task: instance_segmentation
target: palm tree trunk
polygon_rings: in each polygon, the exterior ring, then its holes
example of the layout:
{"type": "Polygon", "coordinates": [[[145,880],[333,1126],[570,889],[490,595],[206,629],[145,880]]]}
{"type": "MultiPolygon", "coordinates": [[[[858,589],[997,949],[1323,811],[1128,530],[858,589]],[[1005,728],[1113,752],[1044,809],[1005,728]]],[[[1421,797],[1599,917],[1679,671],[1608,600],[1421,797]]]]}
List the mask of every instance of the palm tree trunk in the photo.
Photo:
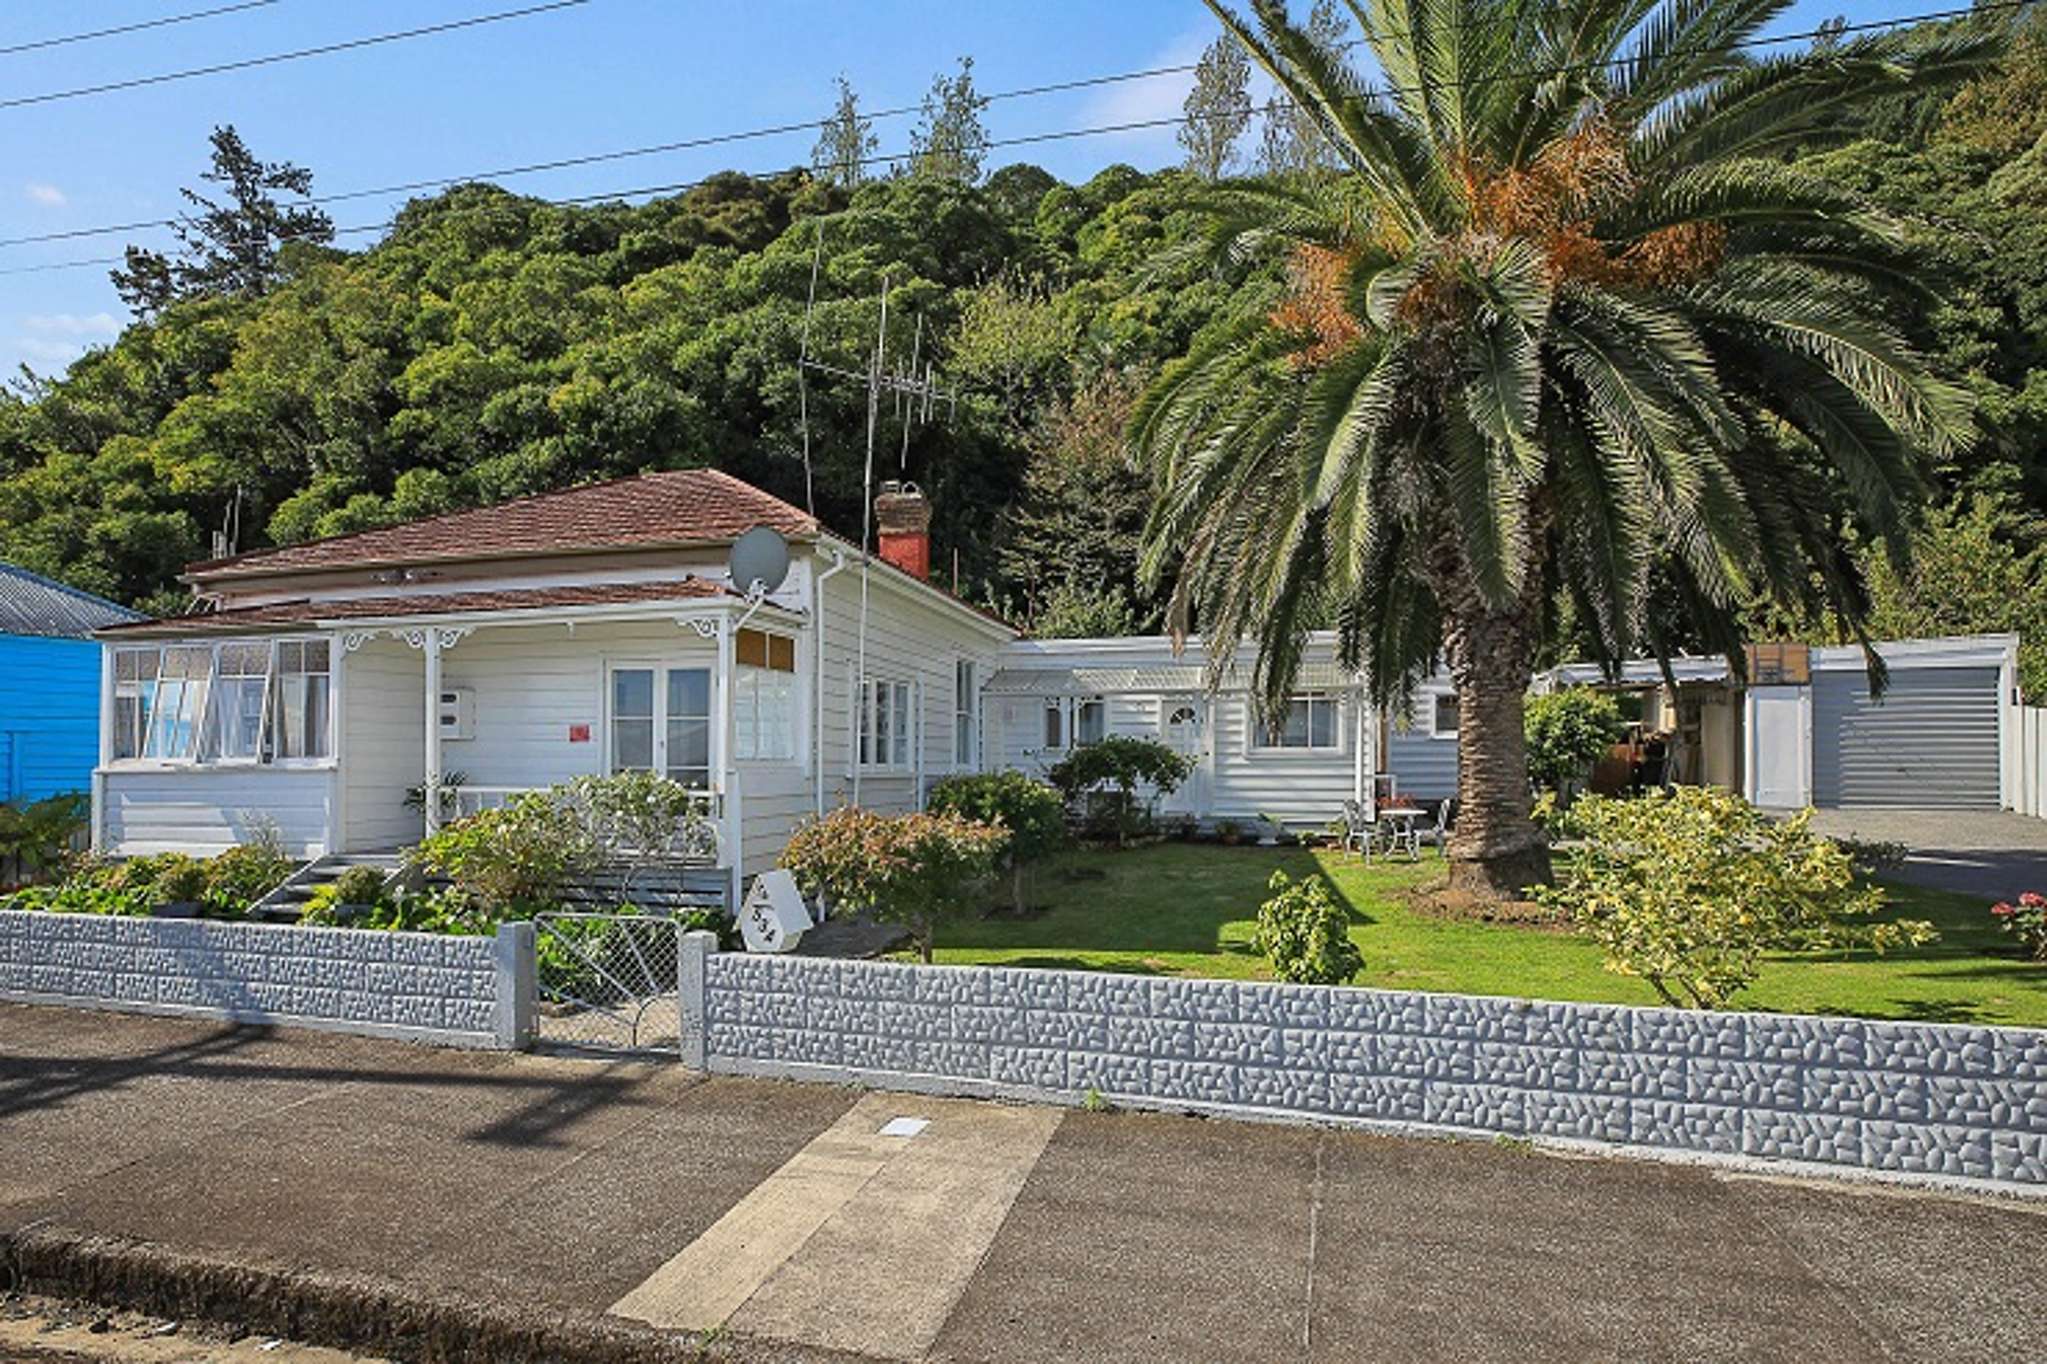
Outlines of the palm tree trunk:
{"type": "Polygon", "coordinates": [[[1524,899],[1527,886],[1550,883],[1552,871],[1547,841],[1532,819],[1524,721],[1524,698],[1532,677],[1536,625],[1528,611],[1490,612],[1471,608],[1446,623],[1445,641],[1458,698],[1458,809],[1456,825],[1447,844],[1450,889],[1490,900],[1524,899]]]}

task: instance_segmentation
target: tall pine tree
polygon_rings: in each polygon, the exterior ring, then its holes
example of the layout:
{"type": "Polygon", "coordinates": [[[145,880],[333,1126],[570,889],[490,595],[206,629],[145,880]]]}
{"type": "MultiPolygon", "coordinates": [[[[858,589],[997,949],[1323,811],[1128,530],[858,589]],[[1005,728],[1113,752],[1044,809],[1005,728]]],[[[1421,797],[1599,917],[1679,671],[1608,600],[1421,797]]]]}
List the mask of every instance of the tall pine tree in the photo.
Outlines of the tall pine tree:
{"type": "Polygon", "coordinates": [[[280,281],[280,251],[292,243],[326,244],[335,236],[331,219],[315,206],[279,202],[280,193],[303,199],[311,193],[313,172],[288,162],[261,162],[248,148],[232,125],[216,126],[211,135],[211,166],[201,177],[207,184],[226,186],[226,202],[218,202],[191,188],[181,189],[182,196],[197,212],[184,212],[172,228],[181,246],[173,256],[131,245],[126,252],[126,268],[111,271],[112,282],[125,304],[145,318],[182,298],[206,295],[262,295],[280,281]]]}
{"type": "Polygon", "coordinates": [[[937,75],[923,102],[921,122],[912,137],[912,173],[969,184],[979,183],[989,149],[989,139],[980,115],[990,101],[976,92],[972,79],[972,57],[961,57],[956,76],[937,75]]]}
{"type": "Polygon", "coordinates": [[[857,94],[842,74],[836,80],[838,98],[834,114],[820,125],[820,135],[813,151],[813,167],[818,176],[829,183],[848,189],[856,187],[869,178],[868,162],[877,145],[871,121],[860,114],[857,94]]]}
{"type": "Polygon", "coordinates": [[[1248,55],[1234,38],[1224,33],[1208,46],[1197,63],[1194,84],[1183,105],[1185,117],[1176,137],[1186,153],[1184,165],[1190,171],[1208,180],[1221,180],[1237,162],[1236,143],[1250,122],[1252,106],[1248,90],[1250,67],[1248,55]]]}

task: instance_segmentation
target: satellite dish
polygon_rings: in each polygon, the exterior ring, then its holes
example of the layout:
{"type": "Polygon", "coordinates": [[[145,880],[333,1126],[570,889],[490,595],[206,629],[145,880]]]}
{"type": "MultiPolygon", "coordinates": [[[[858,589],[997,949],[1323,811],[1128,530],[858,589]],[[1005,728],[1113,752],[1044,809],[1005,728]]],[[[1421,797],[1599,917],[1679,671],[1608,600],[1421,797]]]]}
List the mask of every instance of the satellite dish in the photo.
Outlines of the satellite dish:
{"type": "Polygon", "coordinates": [[[751,595],[757,591],[763,595],[774,592],[785,580],[790,564],[788,543],[781,534],[768,526],[756,526],[740,536],[731,547],[728,559],[728,569],[731,582],[740,592],[751,595]]]}

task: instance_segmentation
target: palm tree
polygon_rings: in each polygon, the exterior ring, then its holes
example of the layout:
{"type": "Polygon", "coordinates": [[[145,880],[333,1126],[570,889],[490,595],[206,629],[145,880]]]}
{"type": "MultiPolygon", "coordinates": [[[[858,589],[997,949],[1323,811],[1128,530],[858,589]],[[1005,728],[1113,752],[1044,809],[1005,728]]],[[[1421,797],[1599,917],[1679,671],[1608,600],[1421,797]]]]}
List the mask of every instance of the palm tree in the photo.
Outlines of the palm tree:
{"type": "Polygon", "coordinates": [[[1452,886],[1486,897],[1510,897],[1550,876],[1547,849],[1531,819],[1521,706],[1538,650],[1561,602],[1606,659],[1703,640],[1740,663],[1739,608],[1766,599],[1859,626],[1867,604],[1844,533],[1875,540],[1901,561],[1922,492],[1920,461],[1967,441],[1970,415],[1959,390],[1934,379],[1884,316],[1920,284],[1899,225],[1844,188],[1799,171],[1784,155],[1852,136],[1866,101],[1979,71],[1998,46],[1982,31],[1872,38],[1760,59],[1740,48],[1790,0],[1352,0],[1351,8],[1386,77],[1377,91],[1288,19],[1282,0],[1255,0],[1255,24],[1208,0],[1223,24],[1319,126],[1344,168],[1330,177],[1227,184],[1208,193],[1205,244],[1235,260],[1278,260],[1271,286],[1163,373],[1132,416],[1131,441],[1160,473],[1143,562],[1151,582],[1172,578],[1171,626],[1182,638],[1197,620],[1217,660],[1256,639],[1256,692],[1267,715],[1284,704],[1310,623],[1334,623],[1346,665],[1365,668],[1374,701],[1398,705],[1439,658],[1458,687],[1460,817],[1450,848],[1452,886]]]}

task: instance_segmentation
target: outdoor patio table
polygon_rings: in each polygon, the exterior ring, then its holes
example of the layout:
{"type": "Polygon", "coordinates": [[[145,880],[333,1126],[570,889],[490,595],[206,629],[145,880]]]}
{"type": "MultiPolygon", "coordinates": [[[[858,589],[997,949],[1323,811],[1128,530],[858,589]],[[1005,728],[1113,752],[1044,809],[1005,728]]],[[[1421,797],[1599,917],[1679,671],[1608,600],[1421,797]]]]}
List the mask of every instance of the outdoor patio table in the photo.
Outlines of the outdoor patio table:
{"type": "Polygon", "coordinates": [[[1387,851],[1404,849],[1417,861],[1420,855],[1417,823],[1428,816],[1428,812],[1418,807],[1395,807],[1381,806],[1377,811],[1378,818],[1390,825],[1386,833],[1387,851]]]}

